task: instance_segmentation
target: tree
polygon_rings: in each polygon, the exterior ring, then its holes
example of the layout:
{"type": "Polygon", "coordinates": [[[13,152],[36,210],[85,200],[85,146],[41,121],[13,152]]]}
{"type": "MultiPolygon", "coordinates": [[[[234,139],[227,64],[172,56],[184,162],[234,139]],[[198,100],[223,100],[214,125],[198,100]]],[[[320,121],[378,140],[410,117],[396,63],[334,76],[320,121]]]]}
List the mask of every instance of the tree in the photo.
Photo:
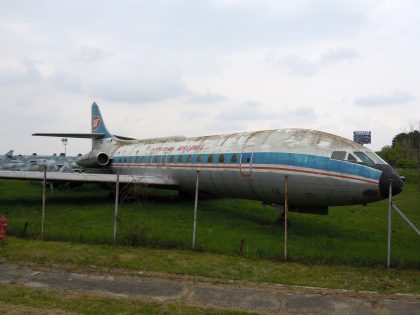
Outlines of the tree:
{"type": "MultiPolygon", "coordinates": [[[[381,151],[377,152],[382,158],[395,167],[412,168],[416,167],[420,169],[420,131],[413,128],[408,132],[399,133],[395,136],[392,141],[392,145],[383,147],[381,151]]],[[[419,130],[420,128],[420,122],[419,124],[419,130]]]]}

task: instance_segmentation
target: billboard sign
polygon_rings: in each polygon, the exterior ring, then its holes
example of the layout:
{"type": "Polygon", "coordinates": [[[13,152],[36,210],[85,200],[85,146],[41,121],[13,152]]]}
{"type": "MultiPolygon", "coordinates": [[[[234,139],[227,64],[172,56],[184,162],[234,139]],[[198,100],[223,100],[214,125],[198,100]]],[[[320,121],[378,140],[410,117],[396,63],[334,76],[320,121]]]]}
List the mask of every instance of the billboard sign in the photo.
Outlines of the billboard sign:
{"type": "Polygon", "coordinates": [[[353,141],[360,144],[370,144],[371,142],[371,131],[354,131],[353,134],[353,141]]]}

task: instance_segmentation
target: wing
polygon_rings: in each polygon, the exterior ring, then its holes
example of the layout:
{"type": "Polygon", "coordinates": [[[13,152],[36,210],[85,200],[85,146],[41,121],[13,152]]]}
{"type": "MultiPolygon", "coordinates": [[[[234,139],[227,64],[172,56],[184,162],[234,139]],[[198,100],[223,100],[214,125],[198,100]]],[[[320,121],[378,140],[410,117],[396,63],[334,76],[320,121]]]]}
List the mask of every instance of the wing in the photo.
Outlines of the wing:
{"type": "Polygon", "coordinates": [[[103,133],[35,133],[31,135],[34,136],[39,136],[58,137],[77,138],[99,139],[103,138],[106,135],[103,133]]]}
{"type": "MultiPolygon", "coordinates": [[[[67,182],[90,183],[116,183],[117,178],[117,174],[103,174],[81,173],[46,172],[46,178],[48,182],[67,182]]],[[[146,175],[127,175],[120,175],[119,182],[122,183],[133,183],[156,186],[177,187],[178,183],[170,177],[162,177],[146,175]]],[[[44,172],[16,171],[0,171],[0,179],[34,180],[43,180],[44,172]]]]}
{"type": "MultiPolygon", "coordinates": [[[[76,138],[98,139],[101,139],[105,137],[105,133],[35,133],[31,135],[34,136],[40,136],[55,137],[76,138]]],[[[115,137],[119,140],[137,140],[137,139],[129,137],[116,135],[112,135],[115,137]]]]}

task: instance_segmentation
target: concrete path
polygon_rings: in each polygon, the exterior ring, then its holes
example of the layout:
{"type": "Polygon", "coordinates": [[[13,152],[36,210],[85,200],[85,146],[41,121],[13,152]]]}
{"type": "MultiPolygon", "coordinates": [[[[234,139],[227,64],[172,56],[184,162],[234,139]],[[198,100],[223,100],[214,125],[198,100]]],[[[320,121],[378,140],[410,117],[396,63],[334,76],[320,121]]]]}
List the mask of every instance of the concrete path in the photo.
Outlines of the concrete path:
{"type": "Polygon", "coordinates": [[[205,283],[200,279],[192,281],[190,277],[175,280],[149,279],[137,279],[133,278],[73,273],[60,271],[44,271],[33,268],[24,268],[0,263],[0,283],[18,283],[29,287],[59,289],[72,291],[97,292],[117,296],[153,299],[158,301],[181,300],[193,305],[230,309],[237,309],[270,314],[317,314],[366,315],[370,314],[387,315],[420,315],[420,296],[386,296],[378,294],[295,287],[255,283],[254,285],[233,282],[229,285],[217,285],[205,283]]]}

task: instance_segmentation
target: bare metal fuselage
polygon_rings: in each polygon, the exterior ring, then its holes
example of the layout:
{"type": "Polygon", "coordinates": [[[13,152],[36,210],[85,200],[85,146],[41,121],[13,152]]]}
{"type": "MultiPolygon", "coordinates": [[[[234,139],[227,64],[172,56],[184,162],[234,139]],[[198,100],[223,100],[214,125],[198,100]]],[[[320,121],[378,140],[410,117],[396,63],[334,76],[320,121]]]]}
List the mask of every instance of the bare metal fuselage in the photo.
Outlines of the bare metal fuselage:
{"type": "MultiPolygon", "coordinates": [[[[110,172],[122,174],[124,182],[134,181],[147,185],[175,187],[180,190],[193,193],[198,171],[200,191],[216,196],[237,197],[278,204],[283,204],[285,175],[288,175],[289,189],[289,204],[297,208],[324,208],[337,205],[362,204],[387,198],[391,180],[393,193],[397,194],[402,190],[403,184],[401,179],[395,171],[372,151],[356,143],[338,136],[314,130],[300,129],[283,129],[188,138],[180,137],[140,140],[112,135],[106,127],[97,104],[93,103],[91,112],[92,132],[71,134],[63,133],[38,133],[33,135],[42,136],[88,138],[92,139],[92,151],[80,158],[78,163],[85,167],[98,167],[107,168],[110,172]]],[[[56,180],[105,181],[113,182],[112,177],[101,178],[101,174],[70,176],[62,174],[55,176],[56,180]]]]}
{"type": "Polygon", "coordinates": [[[379,189],[379,183],[382,172],[369,166],[342,160],[330,159],[333,151],[371,151],[364,147],[346,139],[330,134],[312,130],[296,129],[275,130],[191,138],[178,137],[163,139],[131,141],[117,141],[110,139],[97,143],[98,149],[106,150],[112,158],[110,165],[112,171],[128,174],[160,177],[178,186],[181,191],[193,192],[195,188],[196,172],[199,171],[200,191],[216,196],[237,197],[281,204],[284,199],[284,189],[285,175],[288,175],[289,185],[289,201],[291,205],[317,207],[368,203],[382,199],[379,189]]]}

